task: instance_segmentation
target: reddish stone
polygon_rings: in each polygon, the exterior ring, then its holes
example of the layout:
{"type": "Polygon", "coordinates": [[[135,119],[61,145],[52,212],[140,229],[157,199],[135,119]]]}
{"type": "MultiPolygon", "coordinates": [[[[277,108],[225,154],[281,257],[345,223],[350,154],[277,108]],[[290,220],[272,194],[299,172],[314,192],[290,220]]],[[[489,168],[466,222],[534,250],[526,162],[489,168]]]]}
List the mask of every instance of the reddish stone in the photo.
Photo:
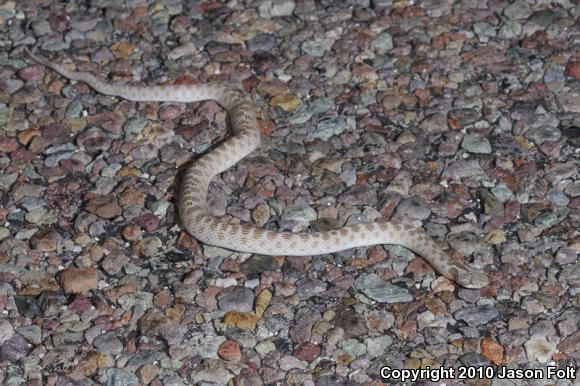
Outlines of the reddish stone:
{"type": "Polygon", "coordinates": [[[183,105],[165,105],[160,108],[158,112],[159,115],[159,119],[163,121],[176,119],[177,118],[185,112],[185,106],[183,105]]]}
{"type": "Polygon", "coordinates": [[[461,215],[463,212],[467,203],[465,201],[455,197],[445,197],[439,201],[438,213],[441,213],[444,217],[455,218],[461,215]]]}
{"type": "Polygon", "coordinates": [[[59,166],[65,171],[71,173],[77,172],[80,173],[84,173],[86,164],[80,160],[72,158],[69,159],[66,159],[59,161],[59,166]]]}
{"type": "Polygon", "coordinates": [[[580,80],[580,61],[573,61],[568,64],[567,69],[567,73],[568,75],[573,77],[578,80],[580,80]]]}
{"type": "Polygon", "coordinates": [[[462,128],[462,125],[460,121],[454,117],[450,116],[448,116],[448,123],[449,127],[453,130],[458,130],[462,128]]]}
{"type": "Polygon", "coordinates": [[[10,153],[18,149],[20,145],[19,145],[17,140],[14,138],[4,137],[0,137],[0,152],[3,153],[10,153]]]}
{"type": "Polygon", "coordinates": [[[158,217],[151,213],[146,213],[134,219],[135,224],[139,225],[141,228],[147,232],[151,232],[157,229],[159,225],[160,221],[158,217]]]}
{"type": "Polygon", "coordinates": [[[174,82],[174,84],[179,85],[194,85],[202,83],[197,79],[187,74],[186,74],[179,76],[174,82]]]}
{"type": "Polygon", "coordinates": [[[367,253],[367,259],[369,264],[372,265],[384,260],[387,258],[387,254],[385,250],[382,246],[371,247],[370,249],[367,253]]]}
{"type": "Polygon", "coordinates": [[[400,330],[402,333],[402,338],[404,339],[408,339],[416,335],[417,331],[417,324],[416,320],[408,320],[404,322],[400,328],[400,330]]]}
{"type": "Polygon", "coordinates": [[[119,205],[116,197],[108,196],[101,196],[90,200],[86,207],[87,211],[96,215],[104,219],[110,219],[118,216],[122,214],[122,209],[119,205]]]}
{"type": "Polygon", "coordinates": [[[272,132],[276,130],[276,125],[273,121],[267,120],[258,120],[258,125],[261,135],[265,136],[269,136],[272,132]]]}
{"type": "Polygon", "coordinates": [[[580,351],[580,330],[575,333],[567,337],[562,341],[558,345],[557,347],[559,351],[567,353],[572,353],[580,351]]]}
{"type": "Polygon", "coordinates": [[[203,308],[209,312],[215,311],[217,308],[217,294],[219,294],[223,288],[219,287],[209,287],[202,292],[202,293],[197,296],[195,300],[197,305],[203,308]]]}
{"type": "Polygon", "coordinates": [[[197,241],[197,240],[192,237],[187,232],[183,231],[182,231],[179,236],[177,243],[179,247],[186,249],[193,252],[194,254],[201,253],[201,247],[197,241]]]}
{"type": "MultiPolygon", "coordinates": [[[[125,123],[125,115],[120,111],[116,110],[88,116],[88,126],[97,126],[103,129],[108,132],[116,134],[123,134],[123,127],[125,123]]],[[[104,132],[101,133],[108,138],[107,134],[104,132]]],[[[120,106],[125,106],[124,104],[120,104],[120,106]]]]}
{"type": "Polygon", "coordinates": [[[156,294],[154,297],[154,305],[160,308],[161,309],[165,309],[169,306],[170,306],[172,302],[172,298],[171,291],[167,289],[164,289],[156,294]]]}
{"type": "Polygon", "coordinates": [[[414,62],[411,66],[411,71],[415,73],[428,73],[432,72],[432,65],[429,61],[428,59],[419,59],[414,62]]]}
{"type": "Polygon", "coordinates": [[[57,329],[60,325],[60,321],[59,323],[58,319],[43,319],[42,322],[42,329],[44,330],[53,331],[57,329]]]}
{"type": "MultiPolygon", "coordinates": [[[[163,384],[159,379],[155,378],[155,379],[150,382],[152,383],[149,383],[149,386],[163,386],[163,384]]],[[[184,378],[187,376],[183,375],[181,376],[184,378]]],[[[186,368],[188,367],[184,366],[182,366],[186,368]]]]}
{"type": "Polygon", "coordinates": [[[238,53],[234,52],[228,50],[223,52],[215,53],[212,57],[214,61],[228,63],[226,62],[234,63],[238,63],[240,60],[240,56],[238,53]]]}
{"type": "Polygon", "coordinates": [[[227,361],[238,362],[241,358],[241,353],[239,345],[235,341],[231,340],[228,340],[222,343],[218,349],[218,355],[223,359],[227,361]]]}
{"type": "Polygon", "coordinates": [[[79,314],[89,309],[93,306],[92,304],[85,296],[81,295],[77,295],[74,301],[68,305],[68,310],[76,313],[79,314]]]}
{"type": "Polygon", "coordinates": [[[41,81],[43,77],[44,73],[44,69],[43,66],[37,65],[34,65],[26,67],[18,71],[18,74],[20,78],[27,81],[31,80],[32,81],[41,81]]]}
{"type": "MultiPolygon", "coordinates": [[[[452,293],[455,289],[455,285],[448,279],[444,277],[439,277],[434,281],[432,282],[431,286],[433,293],[438,293],[442,292],[447,291],[452,293]]],[[[416,259],[414,260],[418,260],[420,259],[416,259]]]]}
{"type": "Polygon", "coordinates": [[[142,366],[138,371],[139,380],[143,383],[142,384],[146,385],[150,384],[157,375],[158,371],[158,367],[154,365],[150,364],[145,364],[147,365],[142,366]]]}
{"type": "Polygon", "coordinates": [[[527,358],[525,352],[524,347],[520,346],[507,346],[505,352],[503,360],[503,364],[506,365],[516,363],[525,363],[527,358]]]}
{"type": "Polygon", "coordinates": [[[435,36],[432,40],[432,44],[434,48],[439,49],[445,48],[450,39],[446,36],[443,34],[441,35],[435,36]]]}
{"type": "Polygon", "coordinates": [[[123,192],[119,200],[119,204],[124,207],[131,206],[144,206],[145,202],[146,194],[131,186],[128,186],[123,192]]]}
{"type": "Polygon", "coordinates": [[[201,4],[198,7],[200,11],[205,12],[212,11],[216,9],[222,8],[224,6],[221,2],[215,1],[211,2],[209,2],[201,4]]]}
{"type": "Polygon", "coordinates": [[[129,241],[134,241],[140,239],[142,235],[140,227],[135,225],[128,225],[123,229],[122,234],[123,238],[124,238],[129,241]]]}
{"type": "Polygon", "coordinates": [[[504,348],[499,344],[491,339],[487,338],[483,340],[482,349],[482,355],[488,359],[496,365],[500,365],[502,363],[504,352],[504,348]]]}
{"type": "Polygon", "coordinates": [[[41,131],[36,129],[30,129],[19,132],[17,136],[19,142],[23,145],[28,145],[33,138],[41,135],[41,131]]]}
{"type": "Polygon", "coordinates": [[[76,140],[78,147],[83,146],[88,154],[93,154],[98,153],[102,151],[108,151],[111,146],[112,142],[110,138],[105,134],[105,132],[97,128],[92,128],[87,130],[86,130],[77,136],[76,140]]]}
{"type": "Polygon", "coordinates": [[[61,277],[62,285],[65,293],[87,293],[92,290],[97,288],[98,276],[97,270],[93,268],[70,268],[62,272],[61,277]]]}
{"type": "Polygon", "coordinates": [[[547,45],[548,40],[548,36],[546,31],[535,31],[532,35],[527,37],[521,42],[521,46],[524,50],[528,51],[537,50],[547,45]]]}
{"type": "Polygon", "coordinates": [[[468,61],[474,66],[479,66],[488,65],[501,62],[505,60],[505,50],[503,47],[496,45],[490,45],[484,46],[471,50],[460,55],[463,61],[468,61]]]}
{"type": "Polygon", "coordinates": [[[421,88],[419,88],[414,91],[415,95],[419,98],[419,102],[421,107],[427,107],[429,104],[431,98],[431,94],[429,90],[430,89],[421,88]]]}
{"type": "Polygon", "coordinates": [[[250,76],[242,81],[242,85],[245,92],[250,93],[257,83],[258,79],[254,76],[250,76]]]}
{"type": "Polygon", "coordinates": [[[417,258],[408,263],[406,270],[405,268],[406,273],[413,273],[414,277],[420,279],[429,273],[433,271],[432,267],[422,258],[417,258]]]}
{"type": "Polygon", "coordinates": [[[57,232],[53,230],[49,229],[45,229],[38,232],[33,235],[31,239],[31,247],[38,250],[42,252],[51,252],[56,250],[59,243],[62,239],[62,236],[57,232]]]}
{"type": "Polygon", "coordinates": [[[238,263],[236,260],[229,258],[231,259],[225,259],[220,266],[220,270],[223,272],[240,272],[240,268],[238,263]]]}
{"type": "Polygon", "coordinates": [[[293,355],[297,358],[303,361],[309,362],[313,360],[318,357],[321,351],[320,347],[310,342],[306,342],[299,345],[295,351],[294,351],[293,355]]]}
{"type": "Polygon", "coordinates": [[[46,139],[48,139],[53,144],[55,143],[60,144],[68,142],[69,138],[69,131],[63,126],[59,124],[55,123],[50,124],[42,127],[41,130],[41,136],[46,139]]]}

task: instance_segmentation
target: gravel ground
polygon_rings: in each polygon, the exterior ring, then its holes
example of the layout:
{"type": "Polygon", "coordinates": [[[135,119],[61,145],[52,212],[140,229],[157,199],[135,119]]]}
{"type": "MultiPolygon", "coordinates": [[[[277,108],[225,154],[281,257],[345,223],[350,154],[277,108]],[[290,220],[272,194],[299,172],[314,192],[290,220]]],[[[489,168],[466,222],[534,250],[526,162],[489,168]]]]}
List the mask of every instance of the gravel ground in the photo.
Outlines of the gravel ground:
{"type": "MultiPolygon", "coordinates": [[[[381,368],[406,369],[482,366],[479,381],[446,376],[445,384],[503,385],[571,385],[580,359],[580,173],[580,6],[569,0],[503,1],[343,1],[281,0],[212,2],[75,0],[66,2],[7,0],[0,5],[0,378],[2,385],[365,385],[402,384],[395,378],[381,378],[381,368]],[[259,150],[213,181],[209,205],[212,214],[230,216],[268,228],[298,231],[317,230],[384,217],[414,222],[488,272],[491,284],[480,290],[464,290],[436,274],[421,258],[398,246],[379,246],[314,257],[267,257],[237,253],[200,244],[179,228],[176,213],[176,182],[188,161],[226,135],[226,114],[217,104],[135,103],[99,95],[83,83],[73,83],[26,59],[21,47],[35,45],[43,56],[114,81],[147,84],[225,82],[253,95],[265,144],[259,150]],[[506,367],[510,369],[561,369],[569,373],[537,379],[490,376],[506,367]]],[[[412,384],[442,384],[433,376],[412,384]]]]}

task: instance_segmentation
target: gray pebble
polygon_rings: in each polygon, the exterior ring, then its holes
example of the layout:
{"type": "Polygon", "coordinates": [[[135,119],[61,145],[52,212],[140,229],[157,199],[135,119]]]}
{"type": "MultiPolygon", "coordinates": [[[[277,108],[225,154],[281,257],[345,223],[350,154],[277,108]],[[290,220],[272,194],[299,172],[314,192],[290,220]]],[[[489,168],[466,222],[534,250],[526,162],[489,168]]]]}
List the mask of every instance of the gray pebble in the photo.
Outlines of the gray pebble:
{"type": "Polygon", "coordinates": [[[14,299],[16,305],[19,313],[21,315],[29,318],[33,318],[39,314],[40,312],[38,305],[34,297],[26,296],[15,296],[14,299]]]}
{"type": "Polygon", "coordinates": [[[396,212],[401,216],[407,217],[413,219],[417,219],[422,220],[426,219],[430,216],[431,212],[430,208],[427,204],[424,199],[415,196],[402,200],[397,207],[396,212]]]}
{"type": "Polygon", "coordinates": [[[419,128],[423,130],[428,134],[433,134],[442,133],[449,130],[447,120],[447,116],[443,114],[435,114],[428,116],[420,123],[419,128]]]}
{"type": "Polygon", "coordinates": [[[558,220],[558,215],[552,212],[544,212],[539,215],[535,218],[534,223],[537,226],[545,228],[549,228],[557,224],[558,220]]]}
{"type": "Polygon", "coordinates": [[[385,32],[381,32],[375,36],[372,40],[370,45],[371,49],[375,51],[380,54],[385,54],[393,49],[393,41],[392,37],[389,33],[385,32]]]}
{"type": "Polygon", "coordinates": [[[128,135],[135,135],[141,133],[146,126],[147,126],[149,122],[148,119],[140,117],[134,117],[136,118],[132,118],[125,122],[123,129],[124,133],[128,135]]]}
{"type": "Polygon", "coordinates": [[[347,130],[347,122],[345,116],[339,116],[331,118],[319,122],[314,129],[308,133],[307,138],[311,140],[315,139],[328,140],[332,137],[341,134],[347,130]]]}
{"type": "Polygon", "coordinates": [[[122,342],[117,337],[115,333],[106,333],[97,337],[93,340],[93,344],[98,351],[102,353],[115,356],[121,354],[124,348],[122,342]]]}
{"type": "Polygon", "coordinates": [[[568,206],[568,205],[570,201],[568,198],[560,189],[556,188],[552,188],[546,193],[546,197],[555,205],[564,207],[568,206]]]}
{"type": "Polygon", "coordinates": [[[308,223],[312,221],[317,219],[317,214],[315,210],[310,206],[306,204],[296,204],[285,208],[281,218],[285,220],[295,221],[304,223],[308,223]]]}
{"type": "Polygon", "coordinates": [[[326,290],[327,285],[324,281],[313,278],[307,276],[303,279],[299,280],[296,284],[297,289],[297,293],[302,300],[310,299],[311,297],[316,296],[320,294],[326,290]]]}
{"type": "Polygon", "coordinates": [[[520,35],[522,31],[522,26],[518,22],[511,20],[506,20],[501,27],[498,33],[498,37],[502,39],[506,39],[508,40],[516,37],[520,35]]]}
{"type": "Polygon", "coordinates": [[[4,361],[16,364],[15,363],[22,358],[28,354],[30,345],[22,335],[15,333],[11,338],[3,342],[3,343],[0,347],[0,361],[4,361]]]}
{"type": "Polygon", "coordinates": [[[69,104],[66,109],[65,116],[68,118],[77,118],[81,116],[83,109],[82,103],[77,99],[73,99],[69,104]]]}
{"type": "Polygon", "coordinates": [[[148,292],[137,292],[135,293],[131,293],[125,294],[120,296],[117,301],[120,306],[125,310],[129,310],[135,306],[139,306],[143,309],[148,309],[153,307],[153,294],[148,292]]]}
{"type": "Polygon", "coordinates": [[[471,177],[483,174],[483,170],[479,164],[478,160],[471,160],[467,161],[463,160],[459,160],[452,163],[446,167],[442,176],[454,179],[460,179],[466,177],[471,177]]]}
{"type": "Polygon", "coordinates": [[[377,192],[368,185],[355,185],[349,189],[345,192],[339,196],[338,201],[344,203],[354,206],[363,205],[374,206],[377,202],[377,192]]]}
{"type": "Polygon", "coordinates": [[[232,311],[232,310],[244,312],[248,312],[252,311],[254,302],[254,294],[252,290],[248,288],[236,286],[232,286],[221,291],[218,296],[218,304],[220,309],[224,311],[232,311]]]}
{"type": "Polygon", "coordinates": [[[495,186],[490,189],[490,190],[493,194],[498,199],[503,203],[504,203],[511,199],[513,195],[512,191],[509,188],[504,182],[500,182],[495,186]]]}
{"type": "Polygon", "coordinates": [[[490,305],[484,305],[480,306],[473,306],[465,307],[456,312],[454,316],[456,319],[465,321],[468,325],[473,326],[478,326],[489,322],[496,318],[499,314],[498,310],[494,306],[490,305]]]}
{"type": "Polygon", "coordinates": [[[28,325],[26,326],[18,327],[17,332],[27,339],[31,344],[36,345],[40,344],[42,341],[42,331],[40,327],[35,325],[28,325]]]}
{"type": "Polygon", "coordinates": [[[107,386],[121,386],[138,385],[139,383],[137,376],[132,373],[127,372],[123,370],[115,368],[110,368],[106,370],[107,386]]]}
{"type": "Polygon", "coordinates": [[[465,151],[476,154],[490,154],[492,150],[490,142],[485,138],[478,137],[470,135],[465,135],[462,142],[462,147],[465,151]]]}
{"type": "Polygon", "coordinates": [[[538,126],[540,127],[530,128],[525,134],[526,138],[532,140],[536,145],[540,145],[548,141],[558,141],[561,137],[561,133],[559,129],[555,127],[545,126],[538,126]]]}
{"type": "Polygon", "coordinates": [[[367,347],[367,351],[370,357],[373,358],[381,357],[385,352],[389,346],[393,343],[393,339],[387,335],[383,335],[375,337],[369,337],[364,339],[364,342],[367,347]]]}
{"type": "Polygon", "coordinates": [[[255,52],[262,51],[269,51],[273,49],[276,45],[276,38],[274,35],[267,33],[259,33],[247,42],[248,47],[251,51],[255,52]]]}
{"type": "Polygon", "coordinates": [[[141,367],[147,364],[152,364],[160,361],[167,356],[162,352],[151,350],[144,350],[136,353],[129,358],[127,362],[127,367],[132,369],[136,369],[141,367]]]}
{"type": "Polygon", "coordinates": [[[352,357],[356,358],[367,353],[367,346],[356,339],[348,339],[343,341],[340,345],[341,349],[346,353],[352,357]]]}
{"type": "Polygon", "coordinates": [[[368,297],[379,302],[386,303],[403,303],[412,301],[413,297],[408,290],[394,285],[389,282],[382,279],[375,274],[362,274],[354,281],[355,288],[363,293],[368,297]]]}
{"type": "Polygon", "coordinates": [[[503,12],[505,16],[509,19],[517,20],[522,19],[526,19],[532,14],[532,10],[530,6],[527,1],[521,0],[517,0],[506,7],[503,12]]]}

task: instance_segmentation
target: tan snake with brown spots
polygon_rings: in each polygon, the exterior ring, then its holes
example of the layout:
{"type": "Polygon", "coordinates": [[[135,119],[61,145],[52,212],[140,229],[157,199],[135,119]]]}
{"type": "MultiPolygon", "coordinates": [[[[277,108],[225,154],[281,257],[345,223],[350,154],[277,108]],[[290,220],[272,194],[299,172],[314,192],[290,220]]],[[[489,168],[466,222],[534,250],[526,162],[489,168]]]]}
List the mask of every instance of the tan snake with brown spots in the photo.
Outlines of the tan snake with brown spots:
{"type": "Polygon", "coordinates": [[[241,94],[219,84],[151,86],[147,87],[111,84],[88,73],[72,71],[50,61],[33,55],[25,48],[26,52],[35,60],[70,80],[85,82],[99,93],[135,101],[179,102],[185,103],[212,100],[216,101],[228,112],[233,134],[214,149],[194,162],[185,172],[178,200],[179,213],[182,225],[190,234],[203,243],[232,250],[267,255],[281,255],[304,256],[332,253],[352,248],[382,244],[394,244],[403,246],[420,255],[431,264],[437,272],[465,288],[480,288],[487,285],[488,280],[485,274],[450,258],[441,247],[421,230],[387,222],[377,222],[351,225],[330,231],[306,233],[295,233],[266,230],[250,224],[238,224],[223,218],[207,215],[206,201],[209,184],[213,177],[231,167],[244,157],[255,150],[260,144],[260,135],[252,102],[241,94]]]}

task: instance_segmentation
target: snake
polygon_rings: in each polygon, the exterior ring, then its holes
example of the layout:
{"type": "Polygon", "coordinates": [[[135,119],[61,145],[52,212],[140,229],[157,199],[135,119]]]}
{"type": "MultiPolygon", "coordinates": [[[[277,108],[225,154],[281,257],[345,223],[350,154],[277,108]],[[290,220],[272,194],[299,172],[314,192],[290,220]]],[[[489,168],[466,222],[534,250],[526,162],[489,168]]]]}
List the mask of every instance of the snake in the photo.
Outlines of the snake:
{"type": "Polygon", "coordinates": [[[444,250],[440,243],[429,237],[423,229],[395,221],[390,222],[383,219],[373,222],[352,224],[329,230],[297,233],[264,229],[253,224],[236,222],[228,218],[209,214],[206,207],[209,186],[212,178],[233,166],[260,146],[261,136],[252,100],[246,94],[219,83],[208,83],[181,85],[136,86],[106,81],[87,72],[72,71],[52,61],[38,56],[24,46],[25,53],[36,62],[51,69],[70,81],[79,81],[87,84],[98,93],[137,102],[163,102],[190,103],[211,100],[215,101],[227,112],[231,134],[211,150],[193,161],[184,172],[177,200],[178,211],[181,225],[189,234],[202,243],[235,251],[270,256],[312,256],[334,253],[354,248],[385,244],[392,244],[404,247],[423,257],[438,273],[464,288],[475,289],[485,287],[489,283],[486,273],[467,264],[459,258],[452,259],[444,250]]]}

